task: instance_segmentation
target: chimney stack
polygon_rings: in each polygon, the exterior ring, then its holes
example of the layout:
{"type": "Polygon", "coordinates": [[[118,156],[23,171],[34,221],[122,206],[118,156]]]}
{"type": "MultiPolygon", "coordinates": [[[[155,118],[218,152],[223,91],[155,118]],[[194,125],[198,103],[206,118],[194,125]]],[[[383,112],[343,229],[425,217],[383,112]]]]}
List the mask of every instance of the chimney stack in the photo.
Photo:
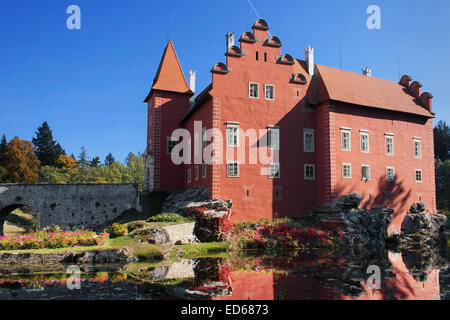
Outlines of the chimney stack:
{"type": "Polygon", "coordinates": [[[227,32],[226,37],[226,51],[228,51],[230,47],[235,45],[234,38],[234,33],[227,32]]]}
{"type": "Polygon", "coordinates": [[[311,76],[315,75],[314,74],[314,48],[311,48],[309,44],[308,46],[305,50],[305,61],[307,66],[308,74],[311,76]]]}
{"type": "Polygon", "coordinates": [[[371,77],[372,75],[372,69],[368,67],[364,68],[366,69],[362,69],[362,74],[366,76],[371,77]]]}
{"type": "Polygon", "coordinates": [[[195,94],[195,89],[196,75],[196,71],[194,71],[190,70],[189,73],[189,87],[191,91],[195,94]]]}

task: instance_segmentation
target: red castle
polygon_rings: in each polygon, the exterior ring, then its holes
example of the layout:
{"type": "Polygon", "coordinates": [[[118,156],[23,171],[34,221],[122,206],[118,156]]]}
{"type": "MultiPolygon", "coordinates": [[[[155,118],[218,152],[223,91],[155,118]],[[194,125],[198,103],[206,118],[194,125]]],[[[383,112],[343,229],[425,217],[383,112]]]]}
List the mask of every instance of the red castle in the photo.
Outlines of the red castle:
{"type": "Polygon", "coordinates": [[[424,202],[430,212],[434,212],[436,205],[434,167],[432,95],[427,92],[421,93],[421,84],[405,74],[398,83],[370,76],[372,71],[366,67],[361,74],[314,64],[314,49],[308,46],[305,50],[305,61],[281,53],[282,42],[275,36],[270,36],[267,22],[259,18],[252,27],[253,32],[244,32],[239,39],[240,46],[234,45],[234,34],[227,34],[226,63],[219,62],[211,68],[212,82],[195,97],[195,72],[189,72],[189,86],[184,76],[171,41],[167,45],[149,93],[145,101],[148,105],[148,123],[145,191],[181,189],[197,186],[209,188],[212,199],[233,199],[233,222],[307,215],[314,205],[331,201],[345,194],[356,192],[364,196],[362,206],[368,208],[379,205],[395,209],[391,229],[399,229],[405,213],[413,202],[424,202]],[[191,145],[192,159],[198,154],[198,138],[202,151],[208,144],[213,146],[213,157],[224,157],[223,163],[209,163],[173,164],[170,153],[179,140],[172,138],[172,133],[179,128],[187,129],[195,141],[191,145]],[[225,159],[225,155],[235,153],[240,147],[245,146],[245,160],[265,144],[261,141],[254,141],[245,133],[250,129],[267,129],[268,153],[277,151],[279,155],[277,162],[266,164],[239,163],[235,158],[225,159]],[[203,133],[212,128],[221,133],[224,141],[204,139],[203,133]],[[194,131],[196,121],[202,121],[200,138],[194,131]]]}

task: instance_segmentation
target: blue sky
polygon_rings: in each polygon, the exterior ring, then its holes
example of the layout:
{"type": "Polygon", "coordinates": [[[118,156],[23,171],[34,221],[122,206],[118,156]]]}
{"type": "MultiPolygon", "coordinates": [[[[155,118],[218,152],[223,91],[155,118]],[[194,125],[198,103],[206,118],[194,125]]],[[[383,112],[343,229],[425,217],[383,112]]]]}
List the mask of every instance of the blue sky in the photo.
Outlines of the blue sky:
{"type": "MultiPolygon", "coordinates": [[[[257,17],[246,0],[213,1],[199,0],[185,1],[115,0],[0,0],[0,134],[6,133],[8,140],[16,136],[30,141],[41,122],[48,121],[56,138],[69,154],[79,155],[82,146],[86,147],[89,156],[100,156],[102,161],[109,152],[122,162],[129,152],[143,152],[146,144],[146,105],[142,102],[148,92],[165,46],[169,38],[173,41],[185,75],[190,69],[197,70],[197,91],[202,90],[211,80],[210,68],[218,61],[225,61],[225,32],[230,31],[239,35],[250,28],[257,17]],[[81,30],[67,30],[66,25],[66,8],[74,3],[81,8],[81,30]]],[[[449,53],[450,49],[450,0],[417,1],[409,0],[370,1],[358,0],[334,1],[278,1],[252,0],[259,15],[269,23],[271,34],[279,37],[283,44],[282,52],[304,59],[303,48],[309,44],[315,48],[315,63],[336,67],[340,66],[340,48],[342,43],[342,68],[359,73],[364,66],[372,67],[374,76],[395,81],[399,81],[398,58],[401,75],[408,74],[423,84],[423,90],[433,92],[433,108],[437,118],[450,122],[450,91],[446,80],[450,71],[449,53]],[[373,3],[381,8],[381,30],[368,30],[366,8],[373,3]]]]}

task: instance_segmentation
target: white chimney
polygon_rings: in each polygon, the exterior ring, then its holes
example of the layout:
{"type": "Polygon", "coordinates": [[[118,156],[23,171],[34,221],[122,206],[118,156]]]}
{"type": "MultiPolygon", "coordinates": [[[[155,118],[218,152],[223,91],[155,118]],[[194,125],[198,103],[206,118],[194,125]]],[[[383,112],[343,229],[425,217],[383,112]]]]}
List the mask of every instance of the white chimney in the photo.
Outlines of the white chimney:
{"type": "Polygon", "coordinates": [[[195,85],[196,71],[194,71],[190,70],[189,73],[189,87],[191,91],[195,94],[195,85]]]}
{"type": "Polygon", "coordinates": [[[311,48],[309,44],[308,46],[305,50],[305,61],[307,66],[308,74],[311,76],[315,75],[314,74],[314,48],[311,48]]]}
{"type": "Polygon", "coordinates": [[[227,52],[230,47],[235,45],[234,38],[234,33],[227,32],[226,37],[226,46],[227,52]]]}
{"type": "Polygon", "coordinates": [[[362,69],[362,74],[366,76],[371,77],[372,75],[372,69],[368,67],[364,68],[366,69],[362,69]]]}

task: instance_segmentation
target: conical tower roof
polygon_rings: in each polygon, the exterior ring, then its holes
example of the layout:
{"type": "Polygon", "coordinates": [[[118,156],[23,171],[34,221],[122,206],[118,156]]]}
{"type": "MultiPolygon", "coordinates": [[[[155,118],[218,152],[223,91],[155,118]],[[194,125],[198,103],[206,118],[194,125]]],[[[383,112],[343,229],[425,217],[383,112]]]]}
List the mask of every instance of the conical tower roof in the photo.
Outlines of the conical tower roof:
{"type": "Polygon", "coordinates": [[[144,102],[147,102],[150,97],[152,91],[157,90],[181,93],[191,95],[195,94],[190,90],[185,78],[174,48],[171,40],[169,40],[162,57],[155,77],[153,83],[151,90],[144,102]]]}

